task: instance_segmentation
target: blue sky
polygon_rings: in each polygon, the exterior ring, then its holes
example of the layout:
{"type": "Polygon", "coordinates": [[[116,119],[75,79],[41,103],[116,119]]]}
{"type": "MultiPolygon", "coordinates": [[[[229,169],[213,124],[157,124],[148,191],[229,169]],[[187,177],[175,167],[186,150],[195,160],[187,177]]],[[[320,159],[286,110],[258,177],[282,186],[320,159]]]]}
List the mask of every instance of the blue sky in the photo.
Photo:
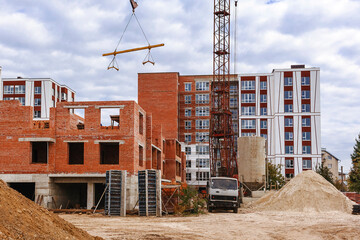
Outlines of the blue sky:
{"type": "MultiPolygon", "coordinates": [[[[137,100],[137,73],[171,71],[183,74],[210,74],[212,70],[212,61],[213,1],[197,0],[138,0],[137,16],[151,44],[165,43],[165,47],[154,49],[152,54],[156,62],[155,66],[141,64],[147,52],[135,52],[118,56],[119,72],[106,70],[111,58],[101,57],[102,53],[113,51],[131,14],[131,8],[128,1],[108,0],[100,1],[90,0],[56,1],[0,0],[0,62],[3,77],[49,77],[74,89],[77,93],[77,100],[137,100]]],[[[360,77],[360,1],[352,0],[284,0],[280,1],[258,0],[239,0],[237,12],[237,57],[236,68],[239,73],[266,73],[275,68],[285,68],[297,63],[304,63],[307,67],[321,67],[322,146],[339,158],[346,169],[350,168],[350,155],[356,137],[360,131],[360,103],[359,99],[360,77]]],[[[148,45],[141,32],[133,18],[118,49],[123,49],[148,45]]]]}

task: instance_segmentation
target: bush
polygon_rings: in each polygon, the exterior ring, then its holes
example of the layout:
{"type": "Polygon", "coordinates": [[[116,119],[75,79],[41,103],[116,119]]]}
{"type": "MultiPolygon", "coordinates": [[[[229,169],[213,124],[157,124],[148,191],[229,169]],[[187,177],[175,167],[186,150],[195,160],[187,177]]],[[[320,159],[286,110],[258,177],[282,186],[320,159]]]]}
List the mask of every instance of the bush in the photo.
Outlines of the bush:
{"type": "Polygon", "coordinates": [[[177,208],[177,212],[181,214],[189,214],[191,213],[196,214],[203,213],[203,210],[205,206],[206,201],[204,200],[195,188],[190,186],[185,186],[187,187],[182,187],[180,190],[179,196],[180,202],[177,208]]]}

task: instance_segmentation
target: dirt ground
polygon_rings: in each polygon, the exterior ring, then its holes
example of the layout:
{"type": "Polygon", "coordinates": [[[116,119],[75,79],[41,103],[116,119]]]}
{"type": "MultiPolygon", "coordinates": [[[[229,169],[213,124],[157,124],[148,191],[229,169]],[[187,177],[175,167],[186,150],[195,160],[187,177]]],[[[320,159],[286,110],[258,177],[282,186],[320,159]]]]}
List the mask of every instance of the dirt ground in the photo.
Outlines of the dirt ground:
{"type": "Polygon", "coordinates": [[[238,214],[230,213],[211,213],[198,216],[184,217],[167,216],[159,218],[155,217],[145,217],[129,216],[124,218],[118,217],[108,217],[100,215],[60,215],[62,218],[87,231],[92,235],[96,235],[108,239],[158,239],[162,240],[183,239],[298,239],[360,239],[360,215],[353,215],[336,212],[328,213],[262,212],[255,212],[251,210],[242,209],[238,214]]]}

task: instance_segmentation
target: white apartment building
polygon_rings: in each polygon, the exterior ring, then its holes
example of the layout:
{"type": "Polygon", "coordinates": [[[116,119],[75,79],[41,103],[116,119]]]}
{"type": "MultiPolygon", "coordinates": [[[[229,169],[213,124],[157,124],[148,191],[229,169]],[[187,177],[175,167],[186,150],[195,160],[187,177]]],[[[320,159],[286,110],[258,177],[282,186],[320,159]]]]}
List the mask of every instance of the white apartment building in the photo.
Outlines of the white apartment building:
{"type": "Polygon", "coordinates": [[[74,101],[75,97],[75,91],[65,85],[62,85],[50,78],[24,78],[20,77],[14,78],[0,78],[0,100],[19,100],[20,104],[27,106],[34,106],[34,119],[49,119],[50,111],[50,107],[56,107],[56,103],[66,101],[70,102],[74,101]]]}
{"type": "Polygon", "coordinates": [[[304,170],[315,169],[317,165],[321,163],[320,88],[320,68],[305,68],[305,65],[294,65],[289,69],[274,69],[272,73],[268,74],[239,74],[240,94],[239,110],[240,136],[264,136],[267,140],[267,157],[271,162],[282,165],[282,173],[287,178],[291,178],[304,170]]]}

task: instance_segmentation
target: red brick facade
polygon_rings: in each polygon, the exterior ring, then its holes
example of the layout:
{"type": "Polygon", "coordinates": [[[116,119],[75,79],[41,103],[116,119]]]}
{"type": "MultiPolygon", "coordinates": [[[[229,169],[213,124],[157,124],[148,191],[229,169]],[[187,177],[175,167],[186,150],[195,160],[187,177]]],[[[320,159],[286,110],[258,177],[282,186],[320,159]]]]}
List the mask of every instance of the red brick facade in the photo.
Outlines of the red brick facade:
{"type": "Polygon", "coordinates": [[[138,170],[149,169],[162,169],[163,177],[170,180],[185,181],[184,174],[185,158],[184,154],[175,150],[177,145],[173,139],[165,139],[163,131],[165,127],[169,133],[169,127],[154,123],[152,115],[147,113],[135,101],[107,101],[85,102],[59,102],[56,108],[51,108],[49,121],[33,121],[33,108],[28,106],[20,106],[19,101],[0,101],[0,146],[7,151],[0,151],[0,173],[9,174],[35,173],[39,174],[60,173],[103,173],[111,169],[126,170],[131,174],[135,174],[138,170]],[[101,125],[101,112],[102,108],[119,108],[119,126],[107,127],[101,125]],[[118,162],[110,164],[100,163],[101,156],[100,152],[101,144],[111,144],[118,147],[118,162]],[[83,164],[69,164],[69,147],[70,143],[83,143],[83,164]],[[46,142],[48,146],[47,163],[33,163],[34,152],[32,148],[36,142],[46,142]],[[72,113],[74,109],[83,108],[85,113],[84,118],[72,113]],[[81,122],[82,127],[77,126],[81,122]]]}

